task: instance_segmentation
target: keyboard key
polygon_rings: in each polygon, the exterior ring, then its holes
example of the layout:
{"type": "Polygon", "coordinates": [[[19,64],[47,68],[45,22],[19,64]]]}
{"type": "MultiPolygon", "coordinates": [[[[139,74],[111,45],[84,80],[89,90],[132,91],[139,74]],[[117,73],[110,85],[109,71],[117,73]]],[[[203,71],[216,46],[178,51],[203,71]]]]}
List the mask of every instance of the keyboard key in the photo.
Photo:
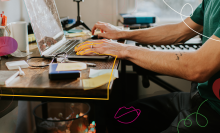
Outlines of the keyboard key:
{"type": "Polygon", "coordinates": [[[161,45],[161,48],[165,50],[167,48],[163,45],[161,45]]]}
{"type": "Polygon", "coordinates": [[[195,45],[193,45],[193,48],[197,49],[198,47],[195,45]]]}
{"type": "Polygon", "coordinates": [[[183,51],[184,47],[185,46],[180,45],[179,46],[183,51]]]}
{"type": "Polygon", "coordinates": [[[154,47],[156,51],[162,51],[163,49],[161,47],[154,45],[152,46],[154,47]]]}
{"type": "Polygon", "coordinates": [[[189,50],[189,46],[187,45],[185,45],[185,48],[189,50]]]}
{"type": "Polygon", "coordinates": [[[171,45],[171,48],[174,49],[177,47],[175,45],[171,45]]]}
{"type": "Polygon", "coordinates": [[[168,49],[173,49],[168,45],[166,45],[167,50],[168,49]]]}

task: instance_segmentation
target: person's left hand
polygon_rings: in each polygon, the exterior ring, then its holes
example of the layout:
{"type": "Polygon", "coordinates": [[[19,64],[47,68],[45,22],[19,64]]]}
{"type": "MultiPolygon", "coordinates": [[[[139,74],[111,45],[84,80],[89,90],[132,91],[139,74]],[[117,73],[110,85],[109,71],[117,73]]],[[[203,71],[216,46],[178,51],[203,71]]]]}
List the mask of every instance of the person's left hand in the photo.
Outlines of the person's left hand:
{"type": "Polygon", "coordinates": [[[123,59],[125,58],[125,54],[126,46],[127,45],[119,43],[104,39],[102,40],[88,41],[81,44],[79,46],[75,48],[75,52],[77,52],[77,55],[110,55],[110,56],[119,58],[123,59]]]}

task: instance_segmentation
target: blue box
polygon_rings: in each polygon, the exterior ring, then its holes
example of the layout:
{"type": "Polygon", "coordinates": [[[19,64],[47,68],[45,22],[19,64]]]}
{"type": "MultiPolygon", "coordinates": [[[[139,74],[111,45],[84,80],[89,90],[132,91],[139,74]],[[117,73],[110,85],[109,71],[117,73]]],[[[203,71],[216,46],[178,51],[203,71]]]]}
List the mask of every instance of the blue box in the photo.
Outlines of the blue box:
{"type": "Polygon", "coordinates": [[[55,64],[51,64],[49,67],[49,79],[53,80],[60,79],[76,79],[80,77],[80,71],[56,71],[56,69],[58,65],[58,63],[53,63],[55,64]]]}
{"type": "Polygon", "coordinates": [[[122,23],[125,24],[148,24],[155,23],[156,21],[156,17],[154,16],[140,16],[125,14],[120,14],[120,18],[119,18],[122,23]]]}

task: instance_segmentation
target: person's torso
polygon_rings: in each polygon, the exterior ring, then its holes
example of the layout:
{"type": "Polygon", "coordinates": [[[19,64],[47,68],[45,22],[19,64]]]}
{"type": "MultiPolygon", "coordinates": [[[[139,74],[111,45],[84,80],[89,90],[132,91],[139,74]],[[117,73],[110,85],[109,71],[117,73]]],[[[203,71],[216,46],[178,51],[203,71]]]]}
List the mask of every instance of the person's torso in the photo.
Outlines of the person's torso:
{"type": "Polygon", "coordinates": [[[219,26],[220,24],[220,0],[204,0],[205,4],[204,11],[204,15],[203,34],[208,37],[203,37],[203,44],[210,38],[219,26]]]}
{"type": "MultiPolygon", "coordinates": [[[[203,31],[203,35],[206,35],[204,36],[203,37],[203,44],[211,37],[219,26],[220,24],[220,0],[204,0],[204,12],[203,31]]],[[[216,80],[220,78],[220,71],[215,74],[207,81],[203,83],[198,83],[198,85],[197,87],[202,98],[203,97],[205,99],[209,99],[208,102],[211,106],[213,108],[219,113],[220,113],[220,101],[215,95],[213,91],[213,84],[216,80]]],[[[220,59],[216,61],[220,61],[220,59]]],[[[209,65],[208,63],[207,65],[209,65]]]]}

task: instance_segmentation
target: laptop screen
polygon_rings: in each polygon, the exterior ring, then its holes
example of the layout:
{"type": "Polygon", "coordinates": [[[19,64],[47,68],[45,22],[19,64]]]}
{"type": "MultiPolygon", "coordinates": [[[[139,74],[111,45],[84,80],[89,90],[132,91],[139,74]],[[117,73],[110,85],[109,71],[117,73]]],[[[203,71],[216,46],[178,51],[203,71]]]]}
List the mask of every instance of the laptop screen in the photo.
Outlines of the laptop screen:
{"type": "Polygon", "coordinates": [[[43,52],[47,50],[52,46],[56,44],[57,42],[61,41],[64,36],[63,30],[61,24],[57,9],[56,5],[54,0],[24,0],[29,16],[32,26],[40,52],[41,56],[43,52]]]}

